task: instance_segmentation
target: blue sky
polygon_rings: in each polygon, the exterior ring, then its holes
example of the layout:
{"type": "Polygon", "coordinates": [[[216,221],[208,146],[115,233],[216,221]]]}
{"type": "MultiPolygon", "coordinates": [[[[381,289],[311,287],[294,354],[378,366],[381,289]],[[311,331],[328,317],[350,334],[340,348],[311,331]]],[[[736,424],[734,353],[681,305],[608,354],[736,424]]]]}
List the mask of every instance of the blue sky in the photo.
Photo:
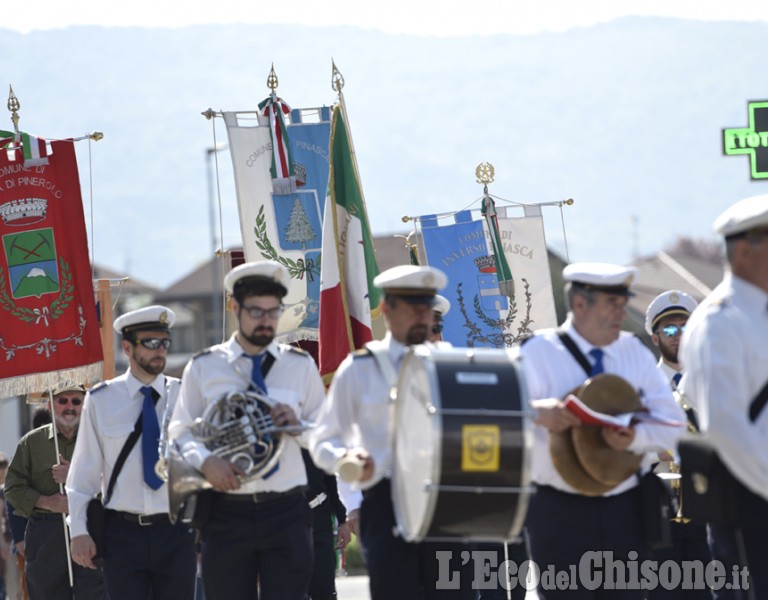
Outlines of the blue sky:
{"type": "Polygon", "coordinates": [[[217,0],[214,11],[209,3],[190,3],[186,0],[134,0],[120,3],[101,0],[74,0],[68,3],[57,0],[42,0],[35,2],[16,2],[11,10],[4,11],[2,28],[24,32],[78,25],[180,27],[195,24],[234,23],[278,23],[322,26],[345,25],[376,29],[391,33],[419,34],[429,36],[488,35],[499,33],[527,34],[545,31],[563,31],[573,27],[590,25],[629,15],[663,16],[710,20],[768,21],[768,4],[763,0],[642,0],[476,0],[471,3],[460,0],[389,0],[385,3],[354,0],[331,0],[323,3],[312,0],[295,0],[279,11],[273,2],[266,10],[249,0],[217,0]]]}

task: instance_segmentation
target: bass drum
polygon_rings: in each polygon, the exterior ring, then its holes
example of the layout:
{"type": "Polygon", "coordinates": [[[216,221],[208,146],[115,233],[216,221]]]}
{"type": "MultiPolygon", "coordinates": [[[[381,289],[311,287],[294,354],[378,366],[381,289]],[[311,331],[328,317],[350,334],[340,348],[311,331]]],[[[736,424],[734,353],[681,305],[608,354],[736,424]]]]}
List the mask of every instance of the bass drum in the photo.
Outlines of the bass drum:
{"type": "Polygon", "coordinates": [[[517,537],[523,525],[532,488],[530,484],[530,459],[533,435],[524,376],[516,351],[489,349],[438,349],[424,345],[414,347],[405,358],[400,372],[394,418],[393,501],[399,533],[407,542],[431,539],[504,542],[517,537]]]}

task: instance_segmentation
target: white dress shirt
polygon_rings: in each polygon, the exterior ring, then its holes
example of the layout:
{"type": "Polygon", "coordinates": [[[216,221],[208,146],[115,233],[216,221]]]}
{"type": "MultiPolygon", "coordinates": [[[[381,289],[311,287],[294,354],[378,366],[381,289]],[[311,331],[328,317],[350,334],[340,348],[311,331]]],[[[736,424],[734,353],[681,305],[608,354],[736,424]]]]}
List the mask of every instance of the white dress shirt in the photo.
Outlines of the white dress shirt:
{"type": "MultiPolygon", "coordinates": [[[[685,414],[673,399],[669,384],[656,367],[654,356],[634,334],[622,331],[617,341],[602,347],[604,372],[621,376],[636,389],[644,406],[661,417],[676,421],[685,421],[685,414]]],[[[588,379],[583,369],[560,340],[555,329],[539,331],[521,347],[521,356],[531,401],[543,399],[561,400],[588,379]]],[[[534,443],[532,461],[532,480],[538,484],[551,486],[559,490],[574,493],[579,493],[565,482],[553,465],[548,447],[548,429],[537,424],[534,428],[534,443]]],[[[634,426],[635,436],[628,450],[637,454],[655,453],[675,447],[677,439],[684,433],[685,428],[639,422],[634,426]]],[[[562,327],[586,357],[593,347],[574,328],[569,317],[562,327]]],[[[638,479],[633,475],[604,495],[620,494],[637,485],[638,479]]],[[[644,466],[651,464],[649,457],[644,466]]]]}
{"type": "MultiPolygon", "coordinates": [[[[361,448],[368,452],[374,463],[373,477],[369,481],[351,484],[355,489],[367,489],[392,474],[392,401],[389,394],[389,384],[371,353],[353,353],[348,356],[338,368],[328,393],[328,397],[310,441],[310,447],[315,465],[332,474],[338,461],[350,449],[361,448]]],[[[383,350],[389,358],[396,372],[407,347],[396,340],[388,332],[383,340],[370,342],[369,347],[383,350]]]]}
{"type": "MultiPolygon", "coordinates": [[[[199,470],[211,451],[192,435],[190,428],[198,417],[202,416],[208,406],[233,391],[246,391],[251,383],[252,361],[246,357],[234,334],[230,339],[192,358],[184,370],[180,394],[169,427],[170,438],[176,440],[186,461],[199,470]]],[[[272,342],[266,349],[275,359],[265,379],[269,400],[289,405],[301,422],[309,427],[313,426],[324,400],[324,387],[316,366],[310,355],[293,347],[272,342]]],[[[279,468],[266,478],[259,478],[242,484],[239,489],[228,493],[251,494],[258,492],[281,492],[308,483],[300,447],[307,447],[308,431],[297,436],[285,434],[286,442],[278,462],[279,468]]]]}
{"type": "Polygon", "coordinates": [[[701,430],[706,432],[716,446],[723,461],[735,477],[750,490],[768,500],[768,406],[753,424],[749,417],[749,406],[768,379],[768,293],[729,272],[721,283],[696,309],[687,323],[681,345],[681,355],[686,375],[682,383],[686,396],[697,406],[701,430]]]}
{"type": "MultiPolygon", "coordinates": [[[[116,461],[143,408],[144,394],[140,391],[144,384],[128,371],[122,375],[93,388],[86,395],[78,431],[78,439],[69,470],[66,485],[70,511],[71,533],[73,537],[86,534],[86,510],[88,502],[100,492],[104,497],[116,461]]],[[[168,512],[168,494],[165,483],[155,491],[144,482],[142,451],[142,440],[138,439],[117,477],[114,489],[107,505],[110,509],[145,515],[168,512]]],[[[149,385],[160,395],[155,407],[160,424],[167,402],[173,403],[179,391],[179,380],[159,374],[149,385]]]]}
{"type": "Polygon", "coordinates": [[[670,387],[673,391],[677,389],[677,385],[675,384],[673,379],[676,374],[681,373],[681,371],[677,371],[670,366],[661,359],[658,360],[657,367],[662,374],[669,383],[670,387]]]}

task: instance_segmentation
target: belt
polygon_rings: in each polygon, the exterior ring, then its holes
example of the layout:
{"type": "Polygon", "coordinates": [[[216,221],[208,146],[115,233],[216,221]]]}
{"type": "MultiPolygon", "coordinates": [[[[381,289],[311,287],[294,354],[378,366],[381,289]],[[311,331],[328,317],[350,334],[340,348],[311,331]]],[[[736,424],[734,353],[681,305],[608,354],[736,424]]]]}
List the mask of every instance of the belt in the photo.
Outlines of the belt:
{"type": "Polygon", "coordinates": [[[56,520],[61,521],[62,513],[35,513],[33,512],[30,516],[32,520],[37,521],[41,521],[56,520]]]}
{"type": "Polygon", "coordinates": [[[160,513],[145,515],[107,509],[108,514],[116,516],[121,519],[129,522],[138,524],[142,526],[149,526],[161,523],[170,523],[168,513],[160,513]]]}
{"type": "Polygon", "coordinates": [[[296,486],[285,491],[275,491],[259,492],[248,494],[231,493],[233,494],[223,493],[219,494],[220,498],[227,501],[257,503],[268,502],[291,496],[299,495],[303,493],[306,488],[305,486],[296,486]]]}

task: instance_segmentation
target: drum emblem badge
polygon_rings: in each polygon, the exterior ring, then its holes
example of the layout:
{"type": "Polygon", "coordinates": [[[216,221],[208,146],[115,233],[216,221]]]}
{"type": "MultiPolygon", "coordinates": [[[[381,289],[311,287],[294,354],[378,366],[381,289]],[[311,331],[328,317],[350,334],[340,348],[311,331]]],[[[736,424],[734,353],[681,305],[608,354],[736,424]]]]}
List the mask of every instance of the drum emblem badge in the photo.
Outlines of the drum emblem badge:
{"type": "Polygon", "coordinates": [[[462,425],[462,452],[461,471],[479,471],[486,472],[499,470],[500,446],[500,427],[496,425],[462,425]]]}

